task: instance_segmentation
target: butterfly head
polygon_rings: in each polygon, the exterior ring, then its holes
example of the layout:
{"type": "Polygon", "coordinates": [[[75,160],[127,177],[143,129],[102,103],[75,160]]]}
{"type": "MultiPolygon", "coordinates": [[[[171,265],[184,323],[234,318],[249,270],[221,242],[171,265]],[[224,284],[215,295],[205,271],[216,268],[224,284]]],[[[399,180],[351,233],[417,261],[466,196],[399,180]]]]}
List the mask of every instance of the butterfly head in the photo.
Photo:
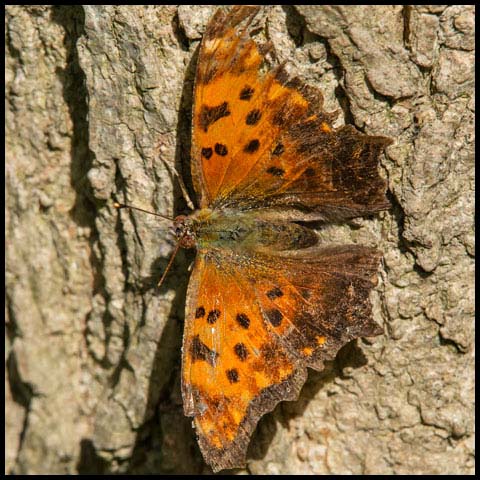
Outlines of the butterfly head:
{"type": "Polygon", "coordinates": [[[186,248],[191,248],[195,247],[197,243],[197,238],[193,226],[193,222],[191,218],[185,215],[180,215],[175,218],[173,226],[173,230],[181,247],[186,248]]]}

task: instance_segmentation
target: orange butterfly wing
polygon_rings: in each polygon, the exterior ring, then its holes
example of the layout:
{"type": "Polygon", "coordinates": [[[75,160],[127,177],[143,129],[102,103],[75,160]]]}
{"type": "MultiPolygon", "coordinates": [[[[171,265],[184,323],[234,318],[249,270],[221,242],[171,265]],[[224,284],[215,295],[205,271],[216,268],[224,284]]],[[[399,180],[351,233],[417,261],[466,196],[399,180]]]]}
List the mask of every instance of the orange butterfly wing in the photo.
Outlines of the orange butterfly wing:
{"type": "Polygon", "coordinates": [[[305,380],[305,372],[299,371],[285,349],[264,327],[260,307],[255,301],[251,286],[245,278],[240,276],[238,271],[224,270],[219,267],[226,259],[220,257],[214,258],[200,252],[197,257],[189,288],[186,312],[186,327],[183,346],[182,387],[185,415],[193,416],[200,447],[204,457],[215,471],[238,466],[245,462],[245,455],[252,431],[261,415],[270,410],[282,399],[295,399],[305,380]],[[293,393],[285,397],[285,389],[288,385],[293,393]]]}
{"type": "Polygon", "coordinates": [[[307,366],[321,370],[325,359],[332,359],[346,342],[358,337],[379,334],[379,327],[370,319],[371,307],[367,296],[375,282],[379,256],[372,249],[357,246],[321,248],[316,247],[299,251],[295,258],[280,253],[274,256],[213,250],[199,252],[192,275],[187,298],[183,351],[182,384],[185,414],[193,416],[200,447],[205,458],[215,471],[244,464],[249,439],[259,419],[280,401],[296,399],[305,379],[307,366]]]}
{"type": "Polygon", "coordinates": [[[378,174],[378,156],[391,141],[384,137],[365,136],[350,126],[333,129],[331,124],[336,115],[322,112],[323,98],[319,91],[303,84],[296,78],[290,79],[282,65],[265,73],[266,59],[263,53],[270,50],[269,44],[258,47],[249,37],[247,29],[259,7],[234,7],[228,16],[221,10],[217,11],[208,26],[202,42],[197,69],[193,118],[192,177],[201,207],[226,208],[233,205],[237,209],[262,209],[274,207],[295,220],[332,219],[337,220],[371,213],[388,208],[389,204],[385,197],[385,182],[378,174]]]}

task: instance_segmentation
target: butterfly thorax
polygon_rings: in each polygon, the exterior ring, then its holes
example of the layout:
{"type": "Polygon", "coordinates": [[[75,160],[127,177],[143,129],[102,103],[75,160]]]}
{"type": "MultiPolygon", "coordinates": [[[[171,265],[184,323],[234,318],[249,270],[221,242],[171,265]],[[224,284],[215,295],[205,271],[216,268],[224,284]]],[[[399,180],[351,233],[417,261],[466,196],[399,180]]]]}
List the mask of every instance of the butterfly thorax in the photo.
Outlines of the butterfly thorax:
{"type": "Polygon", "coordinates": [[[180,216],[175,219],[174,228],[175,233],[182,247],[187,248],[195,247],[200,250],[205,248],[259,251],[265,249],[277,251],[306,248],[315,245],[318,241],[317,235],[311,230],[298,224],[285,221],[274,221],[265,218],[256,210],[241,212],[229,209],[221,210],[200,209],[187,216],[180,216]]]}

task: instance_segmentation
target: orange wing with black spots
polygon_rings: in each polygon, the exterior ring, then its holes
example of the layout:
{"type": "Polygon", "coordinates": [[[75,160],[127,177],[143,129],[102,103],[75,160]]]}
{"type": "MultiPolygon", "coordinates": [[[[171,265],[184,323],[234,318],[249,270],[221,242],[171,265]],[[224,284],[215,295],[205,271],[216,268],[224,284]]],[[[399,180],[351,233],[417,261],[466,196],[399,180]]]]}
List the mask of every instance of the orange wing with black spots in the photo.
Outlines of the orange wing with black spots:
{"type": "Polygon", "coordinates": [[[370,318],[371,310],[368,295],[375,282],[379,256],[373,249],[356,246],[306,249],[296,254],[288,253],[273,256],[213,250],[198,253],[189,288],[183,349],[182,386],[185,414],[193,417],[200,447],[205,458],[215,471],[238,466],[243,463],[251,434],[261,416],[272,409],[279,401],[296,399],[306,377],[306,366],[321,370],[325,359],[332,359],[343,344],[357,337],[379,334],[379,328],[370,318]]]}
{"type": "Polygon", "coordinates": [[[298,220],[331,219],[337,220],[372,213],[389,207],[385,195],[385,183],[378,174],[378,156],[390,142],[388,138],[365,136],[349,126],[333,129],[332,122],[336,115],[322,111],[323,97],[319,91],[303,84],[296,78],[290,78],[283,65],[268,70],[271,45],[258,45],[248,36],[248,29],[259,7],[233,7],[229,15],[219,9],[209,24],[202,42],[197,69],[193,122],[192,163],[192,176],[201,207],[226,208],[234,205],[236,209],[275,209],[289,218],[298,220]]]}
{"type": "Polygon", "coordinates": [[[200,447],[205,458],[215,471],[238,466],[244,461],[251,434],[258,420],[266,411],[270,411],[281,400],[295,398],[304,382],[305,372],[297,371],[293,360],[281,344],[264,327],[260,307],[255,301],[254,291],[246,279],[233,271],[226,271],[218,265],[219,261],[224,265],[226,259],[206,254],[198,254],[189,287],[183,350],[182,387],[185,415],[193,416],[200,447]],[[285,396],[285,387],[292,384],[292,394],[285,396]]]}

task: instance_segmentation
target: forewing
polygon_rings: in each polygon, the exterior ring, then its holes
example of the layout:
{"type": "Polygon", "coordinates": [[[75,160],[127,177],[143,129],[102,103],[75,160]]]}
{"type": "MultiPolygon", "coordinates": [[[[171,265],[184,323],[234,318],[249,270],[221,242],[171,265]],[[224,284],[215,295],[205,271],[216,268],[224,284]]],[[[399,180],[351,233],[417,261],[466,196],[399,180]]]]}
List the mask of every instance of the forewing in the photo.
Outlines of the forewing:
{"type": "Polygon", "coordinates": [[[219,257],[198,254],[190,282],[186,310],[182,365],[182,391],[185,415],[193,417],[199,444],[205,459],[215,471],[244,465],[246,452],[251,435],[260,417],[272,409],[280,400],[295,399],[305,380],[305,370],[297,367],[285,348],[265,327],[260,307],[256,301],[254,290],[244,277],[218,267],[219,257]]]}
{"type": "Polygon", "coordinates": [[[243,465],[250,437],[259,419],[280,401],[296,399],[306,377],[306,366],[321,370],[325,359],[332,359],[341,346],[354,338],[379,334],[381,330],[372,320],[369,293],[374,284],[379,256],[373,249],[349,246],[284,253],[276,257],[260,254],[251,256],[232,252],[199,252],[189,287],[183,350],[182,390],[186,415],[193,416],[201,450],[207,462],[216,470],[243,465]]]}
{"type": "Polygon", "coordinates": [[[213,200],[217,197],[229,162],[239,145],[240,139],[238,128],[239,119],[247,114],[248,102],[254,93],[254,87],[258,78],[258,69],[263,59],[255,44],[248,36],[247,28],[260,8],[252,6],[238,6],[232,8],[228,14],[222,9],[218,9],[210,21],[204,34],[201,45],[197,64],[192,125],[192,179],[201,208],[211,205],[213,200]],[[238,81],[243,84],[240,89],[238,81]]]}
{"type": "Polygon", "coordinates": [[[366,136],[350,126],[333,129],[332,122],[336,116],[323,111],[323,97],[319,91],[288,75],[283,65],[271,69],[265,59],[265,52],[270,51],[269,46],[259,46],[248,36],[248,27],[257,11],[256,7],[234,7],[228,15],[219,9],[208,26],[201,46],[197,70],[193,123],[192,172],[201,207],[253,209],[271,208],[288,213],[284,218],[312,220],[348,218],[375,212],[390,207],[385,197],[386,183],[378,174],[378,157],[391,140],[384,137],[366,136]]]}

